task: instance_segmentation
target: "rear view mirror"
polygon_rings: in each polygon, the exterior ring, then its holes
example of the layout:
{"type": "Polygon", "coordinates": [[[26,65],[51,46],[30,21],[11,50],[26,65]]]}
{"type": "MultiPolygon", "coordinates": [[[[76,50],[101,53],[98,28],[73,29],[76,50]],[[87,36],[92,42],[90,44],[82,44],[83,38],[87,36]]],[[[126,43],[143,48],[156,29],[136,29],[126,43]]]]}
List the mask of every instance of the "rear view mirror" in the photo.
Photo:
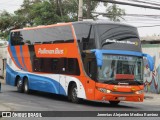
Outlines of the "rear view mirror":
{"type": "Polygon", "coordinates": [[[152,57],[148,54],[143,53],[143,57],[146,57],[147,59],[150,70],[151,71],[155,70],[154,69],[154,62],[153,57],[152,57]]]}

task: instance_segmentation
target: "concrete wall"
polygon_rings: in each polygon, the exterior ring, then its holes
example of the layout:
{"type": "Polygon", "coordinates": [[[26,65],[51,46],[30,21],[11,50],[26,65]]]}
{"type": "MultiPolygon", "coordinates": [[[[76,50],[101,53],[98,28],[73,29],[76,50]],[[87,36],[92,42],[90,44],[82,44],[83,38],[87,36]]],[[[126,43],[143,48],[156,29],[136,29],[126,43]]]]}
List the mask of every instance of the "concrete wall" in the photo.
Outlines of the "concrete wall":
{"type": "Polygon", "coordinates": [[[6,59],[7,57],[7,46],[0,46],[0,59],[6,59]]]}
{"type": "Polygon", "coordinates": [[[0,46],[0,77],[5,77],[6,64],[7,56],[7,46],[0,46]]]}
{"type": "Polygon", "coordinates": [[[147,92],[160,93],[160,44],[143,44],[142,46],[142,50],[143,52],[148,54],[152,56],[153,57],[154,57],[155,64],[154,69],[154,70],[152,73],[149,69],[148,65],[147,60],[144,60],[144,79],[145,91],[147,92]]]}

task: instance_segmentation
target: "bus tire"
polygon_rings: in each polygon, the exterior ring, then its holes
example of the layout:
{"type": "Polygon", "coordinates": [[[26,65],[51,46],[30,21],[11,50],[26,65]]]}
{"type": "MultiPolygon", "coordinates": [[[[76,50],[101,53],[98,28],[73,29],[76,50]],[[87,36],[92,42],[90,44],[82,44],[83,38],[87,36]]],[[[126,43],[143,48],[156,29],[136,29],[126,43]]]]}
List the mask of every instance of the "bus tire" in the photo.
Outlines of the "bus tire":
{"type": "Polygon", "coordinates": [[[18,77],[17,80],[17,85],[16,83],[17,89],[17,91],[21,93],[23,93],[23,83],[20,77],[18,77]]]}
{"type": "Polygon", "coordinates": [[[29,92],[28,79],[29,78],[24,78],[24,93],[28,94],[29,92]]]}
{"type": "Polygon", "coordinates": [[[80,99],[76,96],[78,95],[77,86],[76,84],[73,84],[70,89],[69,92],[69,96],[68,97],[71,102],[75,103],[79,103],[80,101],[80,99]]]}
{"type": "Polygon", "coordinates": [[[119,101],[109,101],[109,102],[112,106],[116,106],[121,102],[119,101]]]}

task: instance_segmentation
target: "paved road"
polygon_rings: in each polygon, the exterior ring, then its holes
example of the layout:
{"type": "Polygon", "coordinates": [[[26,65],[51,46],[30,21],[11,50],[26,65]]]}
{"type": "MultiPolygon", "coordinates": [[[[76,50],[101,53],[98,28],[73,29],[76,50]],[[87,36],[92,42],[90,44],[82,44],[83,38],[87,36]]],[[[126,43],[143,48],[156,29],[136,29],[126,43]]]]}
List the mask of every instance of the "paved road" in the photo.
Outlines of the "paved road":
{"type": "MultiPolygon", "coordinates": [[[[33,93],[29,94],[19,93],[17,92],[15,87],[10,86],[6,85],[2,85],[2,93],[0,93],[0,104],[2,104],[4,105],[12,111],[85,111],[131,111],[160,111],[160,96],[158,99],[157,97],[153,98],[147,97],[147,99],[145,99],[143,103],[122,102],[117,106],[115,107],[112,106],[108,103],[100,103],[94,102],[84,101],[80,104],[76,104],[68,102],[67,98],[62,96],[37,92],[34,91],[33,93]]],[[[148,118],[144,120],[149,120],[153,119],[154,120],[156,118],[148,118]]],[[[64,118],[69,120],[75,119],[73,118],[64,118]]],[[[84,118],[76,118],[81,120],[84,118]]],[[[56,119],[60,119],[58,118],[53,118],[56,119]]],[[[124,120],[126,119],[128,118],[124,118],[124,120]]],[[[145,118],[141,118],[142,120],[145,118]]],[[[119,118],[114,118],[116,119],[118,119],[119,118]]],[[[18,118],[14,119],[17,120],[17,119],[18,118]]],[[[113,118],[109,118],[112,119],[114,119],[113,118]]],[[[1,111],[1,107],[0,109],[1,111]]]]}

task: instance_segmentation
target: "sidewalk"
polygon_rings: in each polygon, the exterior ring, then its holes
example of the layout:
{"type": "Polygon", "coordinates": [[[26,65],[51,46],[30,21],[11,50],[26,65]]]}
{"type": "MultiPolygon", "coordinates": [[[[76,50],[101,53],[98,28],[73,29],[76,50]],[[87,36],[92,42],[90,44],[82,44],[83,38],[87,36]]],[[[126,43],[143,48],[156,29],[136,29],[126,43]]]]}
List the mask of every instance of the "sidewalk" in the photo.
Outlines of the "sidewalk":
{"type": "Polygon", "coordinates": [[[144,99],[160,99],[160,94],[153,93],[149,92],[145,92],[144,95],[145,95],[144,99]]]}
{"type": "Polygon", "coordinates": [[[7,106],[4,104],[0,102],[0,111],[11,111],[11,109],[7,106]]]}

